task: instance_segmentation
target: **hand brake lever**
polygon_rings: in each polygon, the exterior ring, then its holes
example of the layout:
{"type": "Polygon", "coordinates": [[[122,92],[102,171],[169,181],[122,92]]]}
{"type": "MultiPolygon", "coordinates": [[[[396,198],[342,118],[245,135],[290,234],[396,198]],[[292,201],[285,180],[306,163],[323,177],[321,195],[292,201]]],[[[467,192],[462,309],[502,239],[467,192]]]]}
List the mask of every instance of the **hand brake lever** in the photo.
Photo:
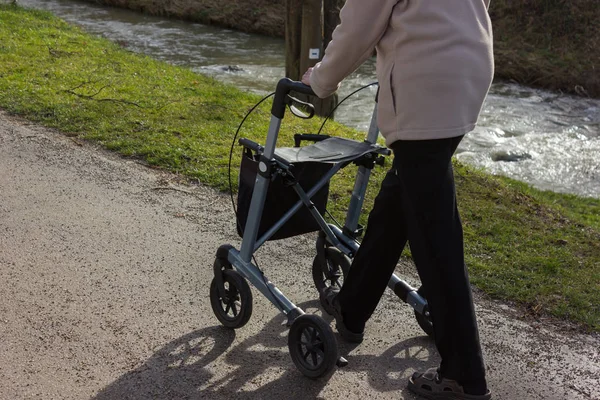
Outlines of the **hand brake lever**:
{"type": "Polygon", "coordinates": [[[296,116],[303,119],[309,119],[313,117],[315,112],[314,105],[308,102],[305,102],[298,99],[289,95],[287,95],[286,103],[289,107],[291,112],[296,116]],[[306,108],[309,113],[308,115],[295,105],[300,105],[306,108]]]}

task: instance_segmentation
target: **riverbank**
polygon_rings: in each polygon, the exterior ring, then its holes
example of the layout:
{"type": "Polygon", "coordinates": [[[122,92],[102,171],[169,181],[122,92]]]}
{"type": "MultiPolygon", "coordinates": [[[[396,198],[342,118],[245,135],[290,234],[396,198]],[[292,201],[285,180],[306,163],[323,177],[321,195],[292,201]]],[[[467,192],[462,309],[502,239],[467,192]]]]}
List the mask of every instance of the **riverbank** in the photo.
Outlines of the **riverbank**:
{"type": "MultiPolygon", "coordinates": [[[[186,179],[224,189],[228,188],[228,163],[231,140],[240,120],[259,98],[189,70],[126,51],[114,43],[92,36],[44,12],[28,11],[16,7],[0,6],[0,107],[12,113],[60,130],[67,135],[99,143],[109,149],[152,166],[178,173],[186,179]]],[[[456,176],[467,241],[467,258],[473,283],[494,298],[515,301],[535,315],[551,314],[592,330],[600,330],[600,287],[596,283],[600,281],[600,201],[537,191],[515,181],[491,176],[457,164],[456,176]]],[[[353,171],[349,167],[332,182],[330,207],[339,218],[349,198],[353,171]]],[[[263,143],[268,121],[268,104],[258,110],[247,122],[241,135],[263,143]]],[[[290,144],[293,133],[317,131],[320,120],[304,122],[289,118],[285,121],[281,144],[290,144]]],[[[331,122],[327,129],[329,134],[362,139],[362,134],[331,122]]],[[[377,187],[383,176],[383,169],[375,169],[372,187],[377,187]]],[[[232,181],[236,183],[239,154],[235,151],[232,181]]],[[[365,210],[371,209],[371,194],[365,205],[365,210]]]]}
{"type": "MultiPolygon", "coordinates": [[[[525,85],[591,97],[600,97],[600,54],[597,50],[600,43],[600,9],[594,0],[553,1],[535,0],[528,2],[517,2],[505,0],[492,0],[490,12],[494,24],[496,69],[496,79],[513,81],[525,85]]],[[[278,0],[168,0],[159,2],[151,0],[85,0],[97,3],[132,9],[150,14],[180,18],[207,24],[212,24],[248,32],[284,37],[285,2],[278,0]]]]}

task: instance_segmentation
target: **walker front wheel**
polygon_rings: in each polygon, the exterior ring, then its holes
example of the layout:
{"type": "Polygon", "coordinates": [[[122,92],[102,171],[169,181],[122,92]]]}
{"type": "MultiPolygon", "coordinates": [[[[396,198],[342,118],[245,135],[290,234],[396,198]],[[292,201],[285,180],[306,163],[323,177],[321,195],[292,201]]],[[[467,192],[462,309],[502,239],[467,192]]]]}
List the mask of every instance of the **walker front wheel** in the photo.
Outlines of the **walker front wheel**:
{"type": "Polygon", "coordinates": [[[318,378],[330,372],[334,367],[338,360],[338,351],[337,342],[331,327],[320,317],[316,315],[303,314],[295,319],[290,328],[288,339],[288,345],[290,354],[293,361],[297,368],[306,376],[310,378],[318,378]]]}
{"type": "Polygon", "coordinates": [[[216,277],[212,280],[210,287],[210,300],[213,311],[218,320],[226,327],[235,329],[240,328],[248,322],[252,313],[252,293],[248,284],[244,278],[236,271],[232,269],[225,269],[221,271],[223,288],[218,287],[219,283],[216,277]]]}

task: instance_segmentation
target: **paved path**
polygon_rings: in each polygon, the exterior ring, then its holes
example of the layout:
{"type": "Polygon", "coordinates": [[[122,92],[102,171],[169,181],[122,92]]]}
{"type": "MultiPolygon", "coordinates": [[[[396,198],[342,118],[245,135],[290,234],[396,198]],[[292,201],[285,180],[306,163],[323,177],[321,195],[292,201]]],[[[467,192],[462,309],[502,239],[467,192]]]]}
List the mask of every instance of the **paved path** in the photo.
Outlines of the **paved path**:
{"type": "MultiPolygon", "coordinates": [[[[208,295],[214,251],[223,243],[237,244],[229,198],[210,189],[179,185],[175,176],[152,170],[55,132],[0,114],[0,399],[223,399],[240,398],[263,399],[415,399],[404,387],[412,371],[436,365],[439,361],[431,341],[423,336],[408,308],[387,292],[367,329],[367,340],[357,348],[339,344],[351,365],[321,380],[307,380],[294,368],[287,350],[287,333],[282,316],[255,290],[254,314],[248,326],[234,332],[220,327],[211,310],[208,295]]],[[[490,384],[496,399],[600,399],[600,338],[581,334],[543,322],[522,322],[513,308],[475,296],[490,384]]],[[[309,272],[314,252],[311,235],[270,244],[256,254],[263,269],[284,293],[308,312],[320,314],[309,272]]],[[[413,269],[408,266],[397,271],[413,281],[413,269]]]]}

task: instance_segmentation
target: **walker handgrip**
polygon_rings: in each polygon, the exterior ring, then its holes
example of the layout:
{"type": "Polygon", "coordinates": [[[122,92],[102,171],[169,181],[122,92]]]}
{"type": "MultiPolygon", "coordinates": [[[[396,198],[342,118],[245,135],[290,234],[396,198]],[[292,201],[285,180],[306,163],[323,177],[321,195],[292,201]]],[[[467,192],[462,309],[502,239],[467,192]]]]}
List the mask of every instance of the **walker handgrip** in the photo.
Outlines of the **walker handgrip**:
{"type": "Polygon", "coordinates": [[[264,150],[263,146],[262,146],[255,142],[245,138],[240,138],[238,142],[241,145],[246,148],[248,148],[252,150],[257,153],[262,153],[264,150]]]}
{"type": "Polygon", "coordinates": [[[303,94],[315,96],[315,94],[311,87],[302,83],[298,81],[294,81],[288,78],[283,78],[278,82],[272,107],[272,115],[280,119],[283,119],[285,113],[286,103],[285,99],[288,94],[293,91],[303,94]]]}

